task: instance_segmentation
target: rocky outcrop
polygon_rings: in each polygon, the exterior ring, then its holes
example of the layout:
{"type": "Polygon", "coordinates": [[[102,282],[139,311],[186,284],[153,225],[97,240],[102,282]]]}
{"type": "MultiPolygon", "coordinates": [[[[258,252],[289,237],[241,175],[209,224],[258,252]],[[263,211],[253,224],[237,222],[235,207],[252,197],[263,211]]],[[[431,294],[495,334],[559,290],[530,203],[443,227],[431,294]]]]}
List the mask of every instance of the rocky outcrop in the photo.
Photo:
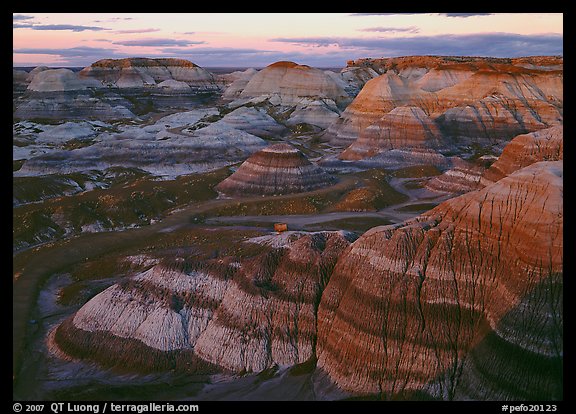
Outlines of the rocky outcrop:
{"type": "Polygon", "coordinates": [[[494,399],[499,400],[562,399],[562,283],[563,261],[563,170],[561,161],[532,164],[482,189],[448,200],[421,216],[400,224],[373,228],[356,241],[341,257],[323,294],[318,313],[318,366],[340,388],[354,393],[375,394],[382,398],[494,399]]]}
{"type": "Polygon", "coordinates": [[[419,107],[441,132],[442,147],[447,150],[473,144],[495,143],[508,140],[517,135],[562,124],[563,114],[563,66],[561,57],[543,57],[536,59],[525,58],[515,60],[486,58],[432,57],[414,56],[391,59],[355,61],[349,64],[371,69],[382,74],[367,82],[359,94],[343,113],[341,117],[327,129],[325,135],[333,144],[346,147],[370,133],[369,128],[375,125],[379,128],[382,117],[400,106],[419,107]]]}
{"type": "Polygon", "coordinates": [[[341,232],[299,233],[289,232],[280,236],[272,235],[248,240],[259,252],[249,258],[226,257],[201,263],[183,257],[157,265],[146,271],[110,287],[87,302],[75,315],[59,326],[55,336],[58,346],[72,355],[95,360],[107,366],[117,366],[134,371],[171,369],[182,372],[195,372],[208,366],[215,366],[235,372],[258,372],[275,364],[292,365],[313,359],[316,340],[316,310],[322,290],[339,255],[353,239],[353,235],[341,232]]]}
{"type": "Polygon", "coordinates": [[[232,100],[238,98],[248,83],[251,79],[251,78],[259,71],[253,68],[250,68],[244,71],[238,71],[225,75],[221,75],[224,79],[227,85],[222,97],[227,100],[232,100]]]}
{"type": "Polygon", "coordinates": [[[519,169],[539,161],[555,161],[563,159],[563,125],[541,130],[532,133],[520,135],[514,138],[504,149],[501,155],[495,163],[482,175],[481,184],[486,185],[495,182],[519,169]]]}
{"type": "Polygon", "coordinates": [[[184,93],[190,92],[191,90],[190,86],[186,83],[181,81],[177,81],[173,79],[169,79],[159,83],[157,86],[167,92],[184,93]]]}
{"type": "Polygon", "coordinates": [[[29,82],[27,80],[29,74],[25,70],[13,69],[13,80],[12,89],[13,99],[17,99],[20,96],[25,92],[29,82]]]}
{"type": "Polygon", "coordinates": [[[78,123],[74,122],[65,122],[65,123],[52,127],[48,127],[48,129],[38,134],[37,138],[37,142],[60,144],[67,141],[74,140],[81,140],[90,138],[98,135],[98,132],[93,125],[87,122],[82,122],[78,123]]]}
{"type": "Polygon", "coordinates": [[[28,90],[39,92],[54,92],[69,91],[84,90],[90,88],[97,88],[102,87],[102,84],[98,81],[94,79],[81,79],[74,71],[67,69],[51,69],[38,72],[33,78],[28,87],[28,90]]]}
{"type": "Polygon", "coordinates": [[[287,119],[286,124],[290,126],[295,126],[301,124],[306,124],[318,127],[324,129],[333,123],[339,117],[340,113],[339,109],[333,101],[313,100],[303,99],[296,106],[288,119],[287,119]]]}
{"type": "Polygon", "coordinates": [[[480,182],[482,175],[486,169],[480,165],[457,158],[453,162],[452,167],[440,175],[433,177],[426,182],[425,187],[430,190],[435,192],[446,193],[457,195],[463,194],[481,188],[480,182]]]}
{"type": "Polygon", "coordinates": [[[427,189],[437,192],[450,193],[455,195],[478,189],[497,181],[517,170],[539,161],[555,161],[563,159],[563,125],[541,130],[532,133],[519,135],[510,141],[504,148],[499,158],[487,168],[482,163],[482,156],[474,162],[469,162],[456,158],[451,168],[439,176],[431,178],[425,185],[427,189]]]}
{"type": "Polygon", "coordinates": [[[183,82],[196,91],[214,92],[219,90],[212,74],[191,62],[183,59],[160,59],[138,58],[128,58],[124,59],[102,59],[85,68],[79,73],[79,77],[97,79],[108,86],[122,88],[146,88],[170,80],[183,82]]]}
{"type": "Polygon", "coordinates": [[[345,88],[350,96],[356,96],[360,91],[366,82],[380,75],[380,74],[373,69],[369,67],[353,66],[348,66],[343,68],[339,74],[339,78],[346,84],[345,88]]]}
{"type": "Polygon", "coordinates": [[[319,167],[309,162],[300,151],[288,144],[283,143],[272,145],[261,150],[251,156],[239,167],[237,171],[216,186],[217,190],[226,195],[236,196],[255,195],[277,195],[304,192],[309,191],[333,184],[335,180],[327,174],[319,167]]]}
{"type": "Polygon", "coordinates": [[[327,129],[326,134],[334,145],[348,146],[353,143],[367,127],[376,123],[385,114],[400,106],[414,106],[423,108],[426,114],[430,114],[430,107],[435,101],[433,94],[422,90],[413,84],[407,83],[395,73],[390,72],[368,81],[353,101],[342,114],[342,117],[327,129]]]}
{"type": "Polygon", "coordinates": [[[393,109],[384,115],[376,122],[366,128],[361,136],[340,155],[340,159],[355,160],[371,157],[387,150],[405,148],[424,148],[433,149],[442,147],[441,134],[436,125],[424,112],[421,108],[413,106],[401,106],[393,109]]]}
{"type": "Polygon", "coordinates": [[[219,122],[227,124],[234,128],[245,131],[254,135],[265,138],[279,138],[287,133],[287,128],[280,124],[263,110],[252,107],[240,107],[225,115],[219,122]]]}

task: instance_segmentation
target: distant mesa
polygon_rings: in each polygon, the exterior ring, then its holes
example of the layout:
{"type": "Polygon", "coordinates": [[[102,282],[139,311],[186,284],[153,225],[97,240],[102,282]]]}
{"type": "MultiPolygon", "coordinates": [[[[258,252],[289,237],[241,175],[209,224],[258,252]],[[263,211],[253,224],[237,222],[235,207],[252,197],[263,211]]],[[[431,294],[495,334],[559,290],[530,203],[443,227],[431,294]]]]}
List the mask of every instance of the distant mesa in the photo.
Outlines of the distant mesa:
{"type": "Polygon", "coordinates": [[[426,56],[416,55],[414,56],[407,56],[387,58],[363,58],[355,60],[351,60],[347,62],[347,68],[369,68],[380,74],[393,70],[405,77],[409,74],[414,72],[415,67],[425,72],[429,69],[443,69],[448,67],[454,70],[468,71],[513,69],[518,70],[524,69],[547,70],[551,71],[563,69],[563,56],[533,56],[513,58],[504,58],[469,56],[442,56],[434,55],[426,56]]]}
{"type": "Polygon", "coordinates": [[[216,186],[216,190],[226,195],[232,196],[259,195],[278,195],[305,192],[331,185],[336,181],[319,167],[313,164],[297,149],[287,143],[278,143],[265,148],[253,154],[230,176],[216,186]]]}
{"type": "Polygon", "coordinates": [[[139,88],[156,85],[168,80],[183,82],[195,90],[215,91],[220,90],[211,73],[191,62],[183,59],[124,58],[126,59],[106,59],[100,60],[85,68],[79,73],[80,77],[97,79],[106,85],[121,88],[139,88]]]}
{"type": "Polygon", "coordinates": [[[76,73],[71,70],[62,68],[63,69],[53,69],[40,71],[33,77],[28,87],[28,90],[39,92],[56,92],[82,90],[90,88],[98,88],[103,86],[100,82],[94,79],[81,79],[76,73]]]}

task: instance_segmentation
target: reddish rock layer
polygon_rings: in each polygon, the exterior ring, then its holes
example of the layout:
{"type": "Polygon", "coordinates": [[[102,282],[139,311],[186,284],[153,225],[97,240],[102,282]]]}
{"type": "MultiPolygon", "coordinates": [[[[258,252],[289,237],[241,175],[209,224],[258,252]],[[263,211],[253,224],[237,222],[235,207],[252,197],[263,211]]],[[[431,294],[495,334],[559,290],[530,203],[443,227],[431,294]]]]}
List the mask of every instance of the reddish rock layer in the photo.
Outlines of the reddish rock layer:
{"type": "Polygon", "coordinates": [[[454,162],[453,167],[440,175],[429,180],[425,187],[433,191],[459,194],[478,189],[497,181],[517,170],[539,161],[555,161],[563,159],[563,125],[550,128],[541,130],[532,133],[520,135],[516,137],[506,145],[500,157],[487,169],[483,166],[462,160],[454,162]]]}
{"type": "Polygon", "coordinates": [[[198,67],[199,66],[185,59],[165,58],[152,59],[150,58],[125,58],[123,59],[103,59],[93,63],[91,67],[112,68],[143,67],[164,66],[198,67]]]}
{"type": "Polygon", "coordinates": [[[227,195],[241,196],[246,195],[277,195],[310,191],[319,188],[333,184],[335,180],[317,166],[310,163],[300,151],[288,144],[282,143],[270,146],[259,151],[248,158],[239,168],[236,172],[215,187],[218,191],[227,195]]]}
{"type": "Polygon", "coordinates": [[[401,398],[420,393],[441,399],[463,398],[481,395],[485,399],[523,399],[535,397],[560,398],[562,387],[562,376],[555,367],[562,362],[561,293],[561,277],[563,266],[563,203],[562,162],[538,162],[482,189],[447,201],[418,218],[396,225],[373,228],[356,241],[341,257],[323,294],[318,313],[318,365],[341,389],[362,394],[377,393],[383,398],[401,398]],[[483,388],[472,391],[475,384],[483,384],[483,388]]]}
{"type": "Polygon", "coordinates": [[[514,61],[485,58],[454,59],[445,57],[417,57],[396,58],[376,63],[372,60],[357,63],[376,67],[382,75],[367,82],[355,99],[346,109],[340,118],[327,129],[326,136],[336,145],[347,146],[363,135],[368,127],[379,124],[380,119],[395,108],[406,105],[419,107],[440,128],[445,146],[507,140],[516,135],[561,124],[563,117],[563,69],[562,58],[547,57],[514,61]]]}
{"type": "Polygon", "coordinates": [[[552,128],[546,129],[515,137],[505,148],[498,160],[483,174],[481,182],[484,185],[497,181],[513,172],[538,161],[555,161],[563,159],[563,126],[557,126],[552,128]]]}
{"type": "Polygon", "coordinates": [[[340,159],[351,160],[357,160],[373,156],[383,151],[399,148],[436,148],[441,146],[441,134],[434,122],[418,107],[410,106],[403,106],[395,108],[380,118],[377,122],[366,128],[356,141],[351,145],[340,155],[340,159]]]}
{"type": "Polygon", "coordinates": [[[466,193],[480,188],[480,182],[482,175],[485,171],[485,168],[476,164],[462,160],[454,160],[452,168],[439,175],[428,180],[425,186],[427,189],[438,192],[451,193],[457,195],[466,193]]]}
{"type": "Polygon", "coordinates": [[[452,68],[457,68],[462,70],[473,69],[517,70],[517,66],[523,68],[527,66],[539,68],[540,70],[550,68],[556,69],[563,67],[563,56],[535,56],[512,58],[500,58],[465,56],[406,56],[404,57],[382,58],[366,58],[348,61],[346,67],[370,67],[380,73],[383,73],[389,70],[395,70],[399,71],[415,67],[434,68],[444,68],[448,66],[452,68]]]}

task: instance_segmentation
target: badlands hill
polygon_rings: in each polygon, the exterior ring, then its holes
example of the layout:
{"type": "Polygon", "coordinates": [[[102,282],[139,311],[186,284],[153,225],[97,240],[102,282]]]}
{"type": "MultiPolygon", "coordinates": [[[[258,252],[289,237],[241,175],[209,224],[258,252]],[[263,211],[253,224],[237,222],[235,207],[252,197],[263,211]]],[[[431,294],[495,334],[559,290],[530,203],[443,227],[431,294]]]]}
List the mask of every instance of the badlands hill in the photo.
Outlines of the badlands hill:
{"type": "Polygon", "coordinates": [[[319,167],[309,162],[302,153],[291,145],[284,143],[269,146],[253,154],[229,177],[215,187],[218,191],[227,195],[241,196],[246,195],[275,195],[305,192],[331,185],[336,181],[319,167]]]}
{"type": "Polygon", "coordinates": [[[495,182],[519,169],[539,161],[554,161],[563,159],[563,126],[557,126],[551,128],[517,136],[507,145],[499,158],[483,175],[481,184],[485,185],[495,182]]]}
{"type": "Polygon", "coordinates": [[[368,81],[340,118],[327,129],[326,136],[333,144],[350,147],[341,155],[342,159],[352,160],[367,157],[393,149],[434,147],[446,151],[473,144],[488,145],[508,140],[517,135],[562,124],[563,116],[563,59],[559,57],[544,57],[509,59],[410,56],[401,58],[381,59],[369,59],[349,62],[349,65],[358,65],[370,68],[381,75],[368,81]],[[398,135],[397,128],[404,122],[406,131],[403,135],[398,135]],[[406,139],[410,134],[427,139],[406,139]],[[419,116],[406,117],[407,110],[419,116]]]}
{"type": "Polygon", "coordinates": [[[281,61],[270,65],[253,75],[241,93],[239,98],[252,98],[264,95],[276,96],[285,104],[295,104],[303,98],[328,99],[338,103],[350,97],[344,90],[334,79],[324,72],[318,69],[305,65],[300,65],[293,62],[281,61]]]}
{"type": "MultiPolygon", "coordinates": [[[[215,82],[214,77],[211,73],[191,62],[183,59],[124,58],[126,59],[106,59],[100,60],[85,68],[79,73],[80,77],[97,79],[106,85],[121,88],[138,88],[148,86],[162,85],[167,86],[166,81],[171,81],[181,82],[196,90],[215,91],[219,89],[215,82]]],[[[182,84],[175,84],[171,82],[172,87],[178,86],[182,89],[182,84]]]]}
{"type": "Polygon", "coordinates": [[[519,135],[510,141],[505,147],[500,156],[488,169],[479,164],[461,160],[444,173],[429,180],[425,186],[432,191],[459,194],[478,189],[497,181],[517,170],[539,161],[558,161],[563,159],[563,126],[560,125],[526,134],[519,135]]]}
{"type": "Polygon", "coordinates": [[[64,69],[53,69],[41,71],[34,76],[28,86],[28,90],[39,92],[58,92],[80,90],[84,90],[90,88],[99,88],[103,86],[97,79],[83,79],[78,76],[78,74],[69,69],[62,68],[64,69]]]}
{"type": "Polygon", "coordinates": [[[228,257],[199,263],[190,258],[162,263],[106,289],[87,302],[78,312],[59,326],[55,336],[58,346],[74,356],[93,359],[106,365],[137,371],[174,370],[178,372],[196,372],[217,367],[234,372],[258,372],[275,364],[290,365],[301,363],[313,358],[316,340],[316,308],[328,276],[340,253],[354,240],[353,235],[342,232],[299,233],[287,232],[281,236],[267,235],[245,241],[260,252],[249,258],[228,257]]]}
{"type": "Polygon", "coordinates": [[[229,85],[223,95],[224,99],[232,101],[228,104],[232,109],[244,105],[254,105],[265,106],[285,115],[285,123],[289,126],[295,126],[299,124],[307,124],[324,129],[333,123],[339,116],[343,108],[349,103],[358,91],[361,80],[351,74],[346,78],[334,72],[322,70],[288,61],[281,61],[272,64],[259,71],[250,70],[238,75],[237,79],[229,85]]]}
{"type": "Polygon", "coordinates": [[[194,373],[221,370],[238,373],[257,372],[275,366],[317,361],[316,385],[322,387],[326,378],[343,391],[358,395],[375,394],[384,399],[413,398],[503,400],[562,399],[562,376],[563,170],[561,161],[542,161],[523,168],[484,188],[449,200],[421,216],[399,224],[372,228],[357,240],[344,232],[298,233],[290,232],[245,240],[260,246],[256,255],[200,260],[182,257],[157,264],[102,291],[58,327],[54,337],[57,346],[69,355],[136,372],[176,371],[194,373]]]}
{"type": "MultiPolygon", "coordinates": [[[[155,110],[178,109],[188,109],[205,100],[209,100],[221,91],[212,74],[191,62],[181,59],[125,58],[127,59],[102,59],[76,73],[68,69],[51,69],[44,67],[37,67],[28,74],[25,82],[15,83],[20,87],[27,85],[26,93],[15,95],[14,104],[14,117],[20,119],[113,120],[132,119],[155,110]]],[[[18,79],[23,79],[23,74],[18,74],[18,79]]]]}
{"type": "Polygon", "coordinates": [[[373,228],[356,241],[341,257],[323,294],[318,313],[318,365],[341,388],[352,392],[378,394],[383,398],[428,397],[446,399],[499,399],[506,400],[562,398],[562,322],[563,222],[563,167],[561,161],[542,161],[521,169],[482,189],[449,200],[421,216],[400,224],[373,228]]]}

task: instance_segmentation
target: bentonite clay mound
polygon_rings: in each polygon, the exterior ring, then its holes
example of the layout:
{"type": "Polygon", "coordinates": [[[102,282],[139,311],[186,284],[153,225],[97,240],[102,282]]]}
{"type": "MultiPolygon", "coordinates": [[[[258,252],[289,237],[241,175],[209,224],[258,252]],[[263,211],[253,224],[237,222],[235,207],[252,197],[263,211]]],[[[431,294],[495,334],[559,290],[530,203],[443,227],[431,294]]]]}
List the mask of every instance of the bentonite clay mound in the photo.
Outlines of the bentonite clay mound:
{"type": "Polygon", "coordinates": [[[216,186],[217,190],[226,195],[236,196],[251,195],[276,195],[296,193],[309,191],[328,186],[334,183],[334,179],[317,166],[311,163],[306,158],[299,150],[286,143],[272,145],[261,150],[252,155],[239,167],[237,171],[216,186]]]}
{"type": "Polygon", "coordinates": [[[424,112],[421,108],[413,106],[404,106],[395,108],[380,118],[378,122],[366,128],[354,143],[339,155],[341,159],[350,160],[356,160],[373,156],[383,151],[399,148],[428,148],[433,149],[441,146],[441,134],[436,125],[424,112]]]}
{"type": "MultiPolygon", "coordinates": [[[[561,124],[563,116],[563,67],[562,58],[551,57],[538,59],[501,60],[489,58],[461,58],[411,56],[386,60],[366,60],[350,63],[375,68],[381,75],[368,81],[340,118],[327,129],[326,135],[334,145],[349,146],[372,125],[381,126],[382,117],[398,107],[407,106],[419,107],[440,129],[446,146],[466,144],[472,142],[491,142],[507,140],[517,135],[561,124]]],[[[373,149],[379,149],[380,145],[373,145],[373,149]]],[[[389,121],[384,117],[384,126],[389,121]]]]}
{"type": "Polygon", "coordinates": [[[103,85],[98,80],[92,79],[80,78],[76,73],[69,69],[61,68],[63,69],[52,69],[39,72],[35,75],[28,86],[28,90],[40,92],[57,92],[83,90],[90,88],[101,88],[103,85]]]}
{"type": "Polygon", "coordinates": [[[554,161],[563,159],[563,125],[554,127],[515,137],[505,148],[498,160],[483,174],[481,182],[484,185],[495,182],[517,170],[536,162],[541,161],[554,161]]]}
{"type": "Polygon", "coordinates": [[[561,161],[548,162],[544,161],[528,166],[484,188],[447,201],[422,216],[400,224],[373,228],[356,241],[340,258],[322,297],[318,313],[318,365],[341,389],[358,394],[377,394],[382,398],[499,399],[562,399],[562,370],[563,170],[561,161]]]}
{"type": "Polygon", "coordinates": [[[336,102],[338,102],[349,97],[342,87],[323,71],[306,65],[300,65],[293,62],[285,61],[281,61],[272,64],[261,70],[252,77],[240,95],[241,98],[277,94],[282,97],[285,103],[297,103],[301,98],[306,97],[324,98],[331,99],[336,102]]]}
{"type": "Polygon", "coordinates": [[[275,364],[290,365],[304,362],[314,357],[316,340],[316,313],[321,294],[338,257],[354,238],[354,234],[342,232],[299,233],[286,232],[281,235],[268,235],[248,240],[259,253],[249,258],[242,259],[230,256],[219,259],[201,261],[185,258],[166,261],[108,288],[91,299],[73,316],[60,325],[55,334],[55,341],[60,348],[73,356],[94,360],[103,364],[139,372],[170,370],[189,372],[208,372],[217,367],[237,372],[260,371],[275,364]]]}
{"type": "Polygon", "coordinates": [[[487,169],[479,165],[461,160],[455,162],[452,168],[440,175],[431,179],[426,183],[426,187],[432,191],[461,194],[478,189],[497,181],[517,170],[539,161],[557,161],[563,159],[563,125],[557,126],[517,136],[507,144],[499,158],[487,169]]]}

